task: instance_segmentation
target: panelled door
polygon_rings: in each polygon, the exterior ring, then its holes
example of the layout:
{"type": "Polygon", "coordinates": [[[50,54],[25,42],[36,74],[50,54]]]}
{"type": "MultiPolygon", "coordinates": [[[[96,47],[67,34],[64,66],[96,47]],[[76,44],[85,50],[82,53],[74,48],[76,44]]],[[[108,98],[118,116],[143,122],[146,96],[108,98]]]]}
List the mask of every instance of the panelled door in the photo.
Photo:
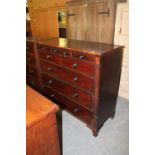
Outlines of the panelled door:
{"type": "Polygon", "coordinates": [[[87,34],[90,36],[86,39],[90,41],[105,42],[111,42],[111,37],[110,39],[111,32],[109,28],[110,24],[109,19],[111,18],[110,11],[108,7],[108,3],[107,1],[103,2],[105,1],[101,2],[95,2],[88,4],[88,13],[87,15],[88,23],[90,23],[90,28],[87,34]]]}
{"type": "Polygon", "coordinates": [[[67,28],[68,26],[67,33],[67,38],[70,39],[85,40],[86,34],[87,33],[86,24],[87,20],[86,22],[87,15],[86,17],[87,10],[81,5],[75,5],[67,7],[67,28]]]}
{"type": "Polygon", "coordinates": [[[55,9],[47,9],[43,11],[38,12],[40,11],[34,13],[30,16],[32,16],[32,29],[34,38],[40,39],[44,39],[54,37],[59,37],[58,24],[57,14],[57,10],[55,9]]]}

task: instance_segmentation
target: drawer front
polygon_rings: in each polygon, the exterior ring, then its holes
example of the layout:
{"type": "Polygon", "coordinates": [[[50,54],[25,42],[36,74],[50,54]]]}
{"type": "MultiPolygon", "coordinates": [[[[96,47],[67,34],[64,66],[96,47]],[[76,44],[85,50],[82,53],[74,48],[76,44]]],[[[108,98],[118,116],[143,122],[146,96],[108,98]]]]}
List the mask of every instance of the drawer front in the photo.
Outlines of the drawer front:
{"type": "Polygon", "coordinates": [[[50,76],[43,74],[42,75],[42,80],[43,84],[48,86],[56,90],[61,93],[65,96],[68,97],[74,101],[77,102],[82,105],[90,109],[92,109],[92,97],[91,95],[87,93],[72,87],[73,86],[70,86],[62,82],[57,80],[50,76]]]}
{"type": "Polygon", "coordinates": [[[60,95],[55,91],[49,88],[45,87],[44,88],[44,93],[49,96],[52,100],[55,100],[59,102],[63,105],[65,106],[66,110],[73,114],[73,115],[77,117],[83,121],[88,124],[91,124],[92,117],[92,113],[88,110],[87,110],[84,108],[71,101],[64,97],[63,97],[60,95]]]}
{"type": "Polygon", "coordinates": [[[72,69],[77,70],[90,76],[93,76],[94,78],[95,72],[95,66],[89,63],[82,61],[81,61],[68,57],[64,58],[62,58],[62,65],[63,65],[72,69]]]}
{"type": "Polygon", "coordinates": [[[61,60],[61,56],[57,54],[53,53],[49,51],[39,51],[40,60],[41,59],[42,59],[50,61],[55,63],[60,64],[61,60]]]}
{"type": "Polygon", "coordinates": [[[55,91],[45,86],[43,88],[43,93],[47,96],[52,100],[56,101],[62,106],[64,106],[64,102],[62,101],[64,101],[64,97],[63,96],[59,94],[55,91]]]}
{"type": "Polygon", "coordinates": [[[41,52],[44,52],[42,51],[46,52],[45,51],[49,52],[62,55],[65,57],[67,56],[71,56],[71,52],[68,51],[64,49],[53,47],[52,47],[45,45],[37,44],[37,50],[41,52]]]}
{"type": "Polygon", "coordinates": [[[26,53],[34,53],[34,44],[31,42],[26,42],[26,53]]]}
{"type": "Polygon", "coordinates": [[[93,91],[94,89],[94,79],[81,75],[77,73],[72,72],[74,71],[67,70],[62,67],[56,66],[58,65],[51,64],[47,62],[41,61],[41,66],[42,72],[44,72],[50,74],[59,78],[72,84],[80,87],[85,89],[89,91],[93,91]]]}
{"type": "Polygon", "coordinates": [[[38,81],[39,80],[35,78],[27,75],[26,78],[26,83],[32,87],[37,89],[41,88],[38,86],[40,86],[38,81]]]}
{"type": "Polygon", "coordinates": [[[38,78],[38,74],[37,69],[36,67],[33,67],[29,65],[27,65],[26,68],[26,74],[30,75],[34,77],[38,78]]]}
{"type": "Polygon", "coordinates": [[[92,113],[88,110],[87,110],[84,108],[71,101],[67,99],[66,98],[64,102],[66,110],[73,114],[74,116],[80,119],[84,122],[88,124],[91,124],[92,117],[92,113]]]}
{"type": "Polygon", "coordinates": [[[81,60],[90,62],[95,64],[95,56],[90,54],[84,53],[82,52],[72,51],[72,55],[73,57],[81,60]]]}
{"type": "Polygon", "coordinates": [[[26,57],[26,62],[27,64],[36,65],[36,60],[34,56],[34,55],[27,54],[26,57]]]}
{"type": "Polygon", "coordinates": [[[51,52],[63,55],[63,57],[71,56],[71,52],[67,51],[69,50],[59,48],[51,47],[51,52]]]}
{"type": "Polygon", "coordinates": [[[45,45],[37,44],[37,51],[43,52],[44,51],[50,51],[50,47],[45,45]]]}

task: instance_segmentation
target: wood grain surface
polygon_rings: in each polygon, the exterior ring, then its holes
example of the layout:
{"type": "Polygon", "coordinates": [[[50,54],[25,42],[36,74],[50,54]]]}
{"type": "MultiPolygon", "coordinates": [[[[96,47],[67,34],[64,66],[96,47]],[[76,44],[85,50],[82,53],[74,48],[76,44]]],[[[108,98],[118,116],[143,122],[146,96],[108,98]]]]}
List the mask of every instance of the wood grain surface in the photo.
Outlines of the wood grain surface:
{"type": "Polygon", "coordinates": [[[84,1],[78,0],[80,1],[75,0],[77,1],[71,1],[67,2],[67,38],[70,39],[93,41],[109,43],[113,43],[114,39],[115,18],[116,14],[116,3],[121,1],[119,0],[94,0],[84,1]]]}
{"type": "Polygon", "coordinates": [[[40,94],[28,86],[26,88],[26,124],[27,128],[31,127],[31,125],[33,125],[37,122],[43,119],[48,116],[48,115],[53,114],[58,110],[58,106],[51,101],[49,100],[45,97],[40,94]]]}
{"type": "MultiPolygon", "coordinates": [[[[36,41],[34,42],[45,46],[47,45],[58,49],[58,51],[56,51],[56,53],[60,51],[61,51],[62,55],[65,52],[69,52],[69,51],[73,53],[73,55],[79,55],[79,53],[84,54],[84,55],[88,53],[90,55],[86,55],[87,59],[91,61],[95,60],[95,58],[91,56],[94,55],[98,55],[100,56],[104,54],[108,53],[112,50],[120,49],[124,47],[112,44],[102,43],[91,41],[85,41],[69,39],[58,38],[54,38],[49,40],[36,41]]],[[[74,56],[76,57],[78,56],[74,56]]]]}
{"type": "Polygon", "coordinates": [[[60,149],[58,135],[56,119],[55,113],[58,111],[58,106],[56,105],[52,102],[35,91],[31,88],[27,86],[26,89],[26,137],[26,155],[60,155],[60,149]]]}

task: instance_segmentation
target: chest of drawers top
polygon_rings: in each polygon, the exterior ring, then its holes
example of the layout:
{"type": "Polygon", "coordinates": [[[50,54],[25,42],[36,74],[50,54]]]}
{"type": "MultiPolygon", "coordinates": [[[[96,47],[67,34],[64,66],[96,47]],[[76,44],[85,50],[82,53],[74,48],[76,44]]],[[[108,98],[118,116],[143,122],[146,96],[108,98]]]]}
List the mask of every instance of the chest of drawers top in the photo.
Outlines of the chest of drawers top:
{"type": "MultiPolygon", "coordinates": [[[[62,50],[66,49],[71,52],[72,52],[72,54],[76,57],[80,56],[78,55],[74,55],[75,54],[76,54],[76,50],[77,52],[79,51],[83,53],[84,54],[88,54],[93,55],[100,56],[107,53],[115,50],[121,48],[123,48],[123,46],[116,45],[112,44],[101,43],[97,42],[86,41],[76,40],[67,39],[59,38],[55,38],[53,39],[40,41],[36,41],[36,43],[40,45],[40,48],[42,48],[41,44],[42,45],[46,46],[45,45],[50,47],[62,49],[62,50]]],[[[45,48],[44,46],[43,48],[45,48]]]]}

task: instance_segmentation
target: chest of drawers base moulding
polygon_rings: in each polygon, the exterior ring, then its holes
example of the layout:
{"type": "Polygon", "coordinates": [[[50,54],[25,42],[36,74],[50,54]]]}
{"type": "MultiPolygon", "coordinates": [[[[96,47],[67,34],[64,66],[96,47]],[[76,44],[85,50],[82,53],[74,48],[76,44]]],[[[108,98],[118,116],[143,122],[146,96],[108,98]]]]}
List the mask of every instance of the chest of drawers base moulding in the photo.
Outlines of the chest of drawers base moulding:
{"type": "MultiPolygon", "coordinates": [[[[123,46],[117,46],[112,44],[108,44],[93,42],[74,40],[70,40],[59,38],[55,39],[40,41],[35,41],[37,56],[39,60],[39,72],[41,79],[41,84],[42,90],[46,85],[43,80],[43,73],[47,75],[47,78],[54,77],[61,82],[66,81],[65,86],[61,85],[63,89],[66,88],[66,92],[61,91],[60,94],[64,95],[58,95],[59,103],[65,104],[66,110],[67,110],[74,114],[75,117],[79,118],[84,122],[90,127],[92,131],[94,136],[97,136],[99,130],[105,122],[109,117],[113,118],[115,114],[116,105],[120,80],[122,64],[123,54],[123,46]],[[85,104],[87,100],[88,100],[87,95],[81,96],[80,100],[78,100],[79,106],[72,100],[62,100],[63,96],[70,95],[75,89],[78,90],[78,87],[80,92],[80,90],[84,90],[93,96],[91,108],[89,111],[89,107],[85,108],[79,105],[91,106],[89,104],[85,104]],[[70,85],[67,88],[67,83],[70,85]],[[49,65],[53,64],[53,66],[49,65]]],[[[47,96],[52,95],[54,99],[54,97],[51,90],[49,90],[44,92],[47,96]]],[[[52,87],[52,84],[49,85],[52,87]]]]}

